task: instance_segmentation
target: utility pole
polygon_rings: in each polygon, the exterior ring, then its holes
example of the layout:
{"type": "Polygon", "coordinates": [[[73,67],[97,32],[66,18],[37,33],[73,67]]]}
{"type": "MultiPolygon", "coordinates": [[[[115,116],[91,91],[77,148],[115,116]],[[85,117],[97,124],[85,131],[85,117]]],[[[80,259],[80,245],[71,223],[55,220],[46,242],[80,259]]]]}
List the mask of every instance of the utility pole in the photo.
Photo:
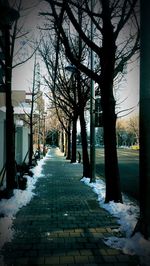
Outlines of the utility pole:
{"type": "Polygon", "coordinates": [[[43,115],[44,124],[43,131],[43,156],[47,155],[46,154],[46,146],[45,148],[46,144],[46,120],[47,112],[44,112],[43,115]]]}
{"type": "MultiPolygon", "coordinates": [[[[77,117],[76,110],[74,110],[73,113],[72,130],[72,144],[71,159],[71,163],[77,162],[76,161],[76,141],[77,125],[77,117]]],[[[68,65],[70,66],[66,66],[65,69],[66,70],[70,72],[71,72],[71,88],[73,92],[74,96],[74,101],[76,104],[76,95],[77,97],[76,93],[77,87],[76,89],[77,73],[77,68],[73,65],[68,65]]]]}
{"type": "Polygon", "coordinates": [[[35,83],[36,67],[36,53],[35,56],[34,63],[33,76],[32,91],[31,107],[30,118],[30,135],[29,150],[29,165],[32,165],[33,148],[33,115],[34,109],[35,93],[35,83]]]}
{"type": "MultiPolygon", "coordinates": [[[[91,77],[90,97],[90,173],[90,182],[94,182],[95,180],[95,95],[94,82],[91,77]]],[[[93,71],[93,51],[91,48],[91,71],[93,71]]],[[[91,42],[93,39],[93,23],[91,18],[91,42]]],[[[93,11],[93,1],[91,0],[91,14],[93,11]]]]}
{"type": "Polygon", "coordinates": [[[6,188],[8,192],[14,189],[15,185],[15,177],[16,173],[15,164],[15,132],[14,117],[14,113],[11,94],[12,94],[11,88],[12,74],[12,62],[11,51],[10,34],[10,30],[13,23],[13,22],[19,18],[19,13],[14,9],[10,7],[8,1],[3,2],[5,1],[0,0],[0,28],[4,36],[4,46],[2,50],[4,54],[4,70],[5,78],[4,87],[6,98],[6,135],[5,133],[6,139],[6,188]]]}

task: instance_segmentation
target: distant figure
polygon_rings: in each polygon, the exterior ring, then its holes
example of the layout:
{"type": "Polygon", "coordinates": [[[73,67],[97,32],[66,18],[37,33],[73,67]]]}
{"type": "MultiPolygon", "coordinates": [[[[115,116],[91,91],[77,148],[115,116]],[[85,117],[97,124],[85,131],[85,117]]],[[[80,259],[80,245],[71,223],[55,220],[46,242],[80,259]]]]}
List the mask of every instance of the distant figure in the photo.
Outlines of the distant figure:
{"type": "Polygon", "coordinates": [[[78,163],[81,163],[81,154],[78,150],[78,163]]]}
{"type": "Polygon", "coordinates": [[[40,158],[40,151],[37,149],[35,153],[35,158],[36,160],[40,158]]]}

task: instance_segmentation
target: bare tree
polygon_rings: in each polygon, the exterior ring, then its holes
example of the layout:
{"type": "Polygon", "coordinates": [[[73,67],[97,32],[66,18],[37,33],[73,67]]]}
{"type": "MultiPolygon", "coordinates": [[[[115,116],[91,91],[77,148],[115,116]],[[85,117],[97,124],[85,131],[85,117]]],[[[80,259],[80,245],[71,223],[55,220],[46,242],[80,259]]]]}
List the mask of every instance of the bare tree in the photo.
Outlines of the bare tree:
{"type": "Polygon", "coordinates": [[[129,146],[136,144],[138,149],[139,141],[139,117],[138,115],[134,115],[127,118],[123,118],[119,119],[119,117],[117,120],[116,127],[117,141],[118,145],[129,146]]]}
{"type": "Polygon", "coordinates": [[[28,32],[23,31],[23,25],[19,24],[22,12],[22,0],[14,1],[4,1],[0,0],[0,31],[2,32],[2,36],[0,40],[0,44],[1,52],[4,56],[0,59],[0,63],[2,67],[2,71],[4,72],[4,80],[2,80],[2,86],[6,92],[6,188],[11,191],[16,185],[15,179],[16,173],[15,150],[15,130],[13,109],[11,96],[12,84],[12,69],[18,65],[22,64],[31,58],[36,49],[29,55],[25,58],[19,56],[22,49],[22,47],[16,52],[16,40],[21,39],[26,37],[26,41],[28,32]],[[15,58],[17,58],[17,62],[15,64],[15,58]]]}
{"type": "Polygon", "coordinates": [[[116,148],[116,127],[115,100],[113,92],[113,86],[114,78],[121,72],[132,57],[139,49],[139,28],[137,16],[137,12],[139,8],[139,1],[135,0],[127,1],[128,0],[111,1],[107,0],[93,1],[93,10],[91,13],[91,1],[83,0],[81,7],[87,23],[87,30],[82,28],[77,19],[78,1],[54,1],[46,0],[50,5],[52,18],[51,22],[54,22],[56,31],[60,36],[61,41],[65,48],[66,55],[75,66],[98,83],[101,93],[101,101],[103,112],[104,133],[105,155],[105,167],[106,189],[106,196],[105,201],[108,202],[112,200],[116,202],[122,202],[122,197],[120,187],[120,181],[116,148]],[[84,62],[79,62],[74,55],[66,34],[66,18],[71,21],[73,30],[78,32],[83,41],[94,53],[99,62],[98,66],[93,71],[88,67],[86,59],[84,62]],[[94,35],[92,41],[89,37],[90,29],[88,23],[89,19],[92,20],[94,27],[94,35]]]}
{"type": "Polygon", "coordinates": [[[4,74],[4,81],[3,79],[1,80],[2,84],[1,84],[5,92],[6,96],[6,188],[8,192],[12,191],[16,184],[15,179],[16,172],[15,155],[15,131],[13,111],[12,101],[11,94],[12,69],[12,65],[14,46],[14,39],[12,40],[12,44],[11,46],[10,30],[13,22],[18,20],[19,16],[19,12],[12,8],[11,9],[7,0],[4,4],[4,2],[0,0],[0,12],[1,10],[0,19],[0,34],[1,32],[0,46],[2,57],[0,58],[1,70],[4,74]]]}
{"type": "Polygon", "coordinates": [[[137,116],[133,116],[129,118],[128,123],[128,130],[133,133],[133,134],[135,137],[135,141],[138,145],[139,143],[139,116],[135,115],[137,116]]]}
{"type": "MultiPolygon", "coordinates": [[[[55,78],[54,70],[55,68],[54,63],[55,61],[53,57],[51,59],[51,53],[48,51],[53,51],[55,44],[51,49],[49,43],[42,43],[42,50],[40,50],[43,59],[46,65],[49,75],[50,81],[45,79],[46,84],[50,87],[53,97],[55,104],[57,110],[58,106],[65,114],[68,120],[67,127],[65,130],[67,132],[68,130],[68,138],[70,135],[70,121],[72,124],[72,153],[71,162],[76,162],[76,140],[77,122],[78,116],[80,119],[82,140],[83,156],[83,176],[90,177],[90,167],[88,153],[87,145],[86,126],[84,114],[86,104],[89,98],[89,84],[88,80],[85,76],[81,75],[79,71],[75,67],[71,66],[70,67],[72,71],[69,78],[69,71],[67,74],[67,66],[68,64],[64,58],[65,57],[61,58],[61,54],[64,50],[59,51],[59,59],[57,63],[58,67],[57,68],[57,77],[55,78]],[[64,61],[66,63],[64,66],[64,61]]],[[[75,51],[75,45],[76,47],[76,56],[81,57],[81,55],[79,56],[77,51],[79,50],[78,43],[78,37],[75,37],[74,43],[72,39],[72,47],[75,51]]],[[[51,43],[55,42],[55,40],[51,40],[51,43]]],[[[61,114],[62,117],[62,111],[61,114]]]]}

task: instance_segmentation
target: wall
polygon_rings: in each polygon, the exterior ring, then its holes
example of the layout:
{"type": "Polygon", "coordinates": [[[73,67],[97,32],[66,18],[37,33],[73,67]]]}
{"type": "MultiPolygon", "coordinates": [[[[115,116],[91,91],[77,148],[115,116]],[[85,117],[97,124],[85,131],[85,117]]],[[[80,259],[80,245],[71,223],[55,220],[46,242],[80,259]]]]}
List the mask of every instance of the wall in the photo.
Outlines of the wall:
{"type": "MultiPolygon", "coordinates": [[[[29,129],[26,127],[21,126],[17,126],[16,129],[16,137],[15,135],[16,141],[16,145],[15,145],[16,147],[15,152],[16,162],[19,164],[21,164],[24,160],[29,148],[29,129]]],[[[28,162],[28,157],[27,155],[25,162],[28,162]]]]}
{"type": "Polygon", "coordinates": [[[5,163],[6,150],[5,149],[6,145],[5,144],[5,113],[0,110],[0,172],[5,163]]]}

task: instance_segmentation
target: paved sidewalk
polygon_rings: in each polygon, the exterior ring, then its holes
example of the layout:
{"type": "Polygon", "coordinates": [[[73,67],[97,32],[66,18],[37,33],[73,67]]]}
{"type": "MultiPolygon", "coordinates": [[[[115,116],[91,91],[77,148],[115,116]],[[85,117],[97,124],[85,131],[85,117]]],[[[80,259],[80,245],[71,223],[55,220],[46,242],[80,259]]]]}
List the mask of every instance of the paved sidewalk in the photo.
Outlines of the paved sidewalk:
{"type": "Polygon", "coordinates": [[[92,266],[96,265],[115,266],[135,266],[139,265],[137,257],[125,255],[119,250],[112,249],[104,244],[103,237],[114,235],[113,229],[118,227],[116,220],[105,210],[99,207],[97,201],[97,196],[90,187],[86,186],[80,179],[82,175],[82,164],[72,164],[64,158],[62,154],[58,153],[58,149],[51,149],[43,167],[42,173],[45,176],[38,179],[35,190],[36,195],[33,197],[28,205],[20,209],[14,221],[15,236],[12,242],[5,244],[3,252],[5,264],[9,266],[34,265],[49,265],[53,266],[64,265],[87,265],[92,266]]]}

